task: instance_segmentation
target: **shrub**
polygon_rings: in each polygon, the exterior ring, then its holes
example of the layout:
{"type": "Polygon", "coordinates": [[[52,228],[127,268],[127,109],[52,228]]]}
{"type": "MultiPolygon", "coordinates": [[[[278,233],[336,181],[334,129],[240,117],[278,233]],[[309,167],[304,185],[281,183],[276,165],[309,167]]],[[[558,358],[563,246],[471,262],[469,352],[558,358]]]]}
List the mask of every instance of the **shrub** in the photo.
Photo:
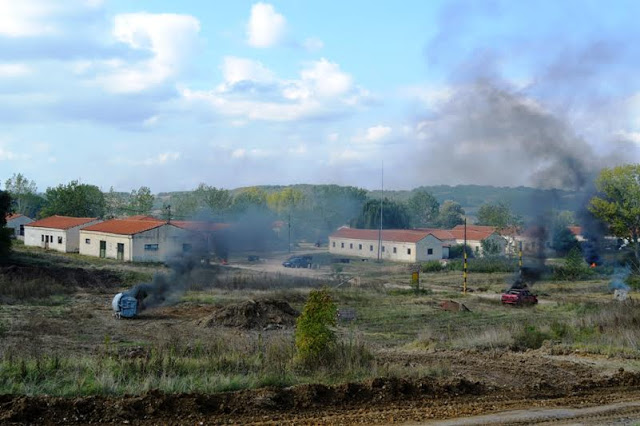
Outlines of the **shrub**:
{"type": "Polygon", "coordinates": [[[308,366],[320,360],[323,354],[329,350],[336,343],[336,337],[333,328],[336,324],[337,312],[337,308],[332,299],[327,289],[311,290],[311,292],[301,314],[297,320],[295,336],[295,341],[297,352],[297,357],[300,362],[308,366]]]}
{"type": "Polygon", "coordinates": [[[542,345],[544,341],[549,339],[549,336],[547,334],[540,331],[533,325],[527,325],[519,332],[514,334],[513,338],[514,342],[511,349],[520,351],[528,349],[539,349],[542,345]]]}
{"type": "Polygon", "coordinates": [[[437,272],[441,271],[445,268],[440,262],[436,260],[431,260],[433,261],[429,261],[422,263],[421,267],[421,271],[424,272],[437,272]]]}
{"type": "Polygon", "coordinates": [[[562,280],[573,281],[583,279],[595,275],[595,271],[589,268],[583,258],[580,249],[574,247],[569,252],[564,261],[564,265],[557,265],[553,267],[553,278],[557,280],[562,280]]]}
{"type": "MultiPolygon", "coordinates": [[[[465,246],[462,244],[458,244],[450,247],[449,252],[449,257],[450,259],[454,259],[463,258],[464,248],[465,246]]],[[[474,257],[474,254],[472,248],[467,245],[466,247],[467,257],[470,258],[474,257]]]]}
{"type": "MultiPolygon", "coordinates": [[[[517,271],[517,260],[503,257],[485,257],[481,258],[468,259],[468,271],[478,273],[508,273],[517,271]]],[[[448,263],[448,270],[456,270],[463,271],[463,260],[455,260],[448,263]]]]}

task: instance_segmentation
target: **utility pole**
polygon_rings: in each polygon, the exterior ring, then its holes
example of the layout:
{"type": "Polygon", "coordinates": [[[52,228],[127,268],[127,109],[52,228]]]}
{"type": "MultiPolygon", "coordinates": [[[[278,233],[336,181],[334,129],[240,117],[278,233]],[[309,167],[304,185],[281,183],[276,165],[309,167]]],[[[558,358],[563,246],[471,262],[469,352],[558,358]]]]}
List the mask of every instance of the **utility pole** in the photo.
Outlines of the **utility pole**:
{"type": "Polygon", "coordinates": [[[291,253],[291,212],[289,212],[288,215],[288,252],[291,253]]]}
{"type": "Polygon", "coordinates": [[[380,209],[380,223],[378,237],[378,246],[377,261],[380,262],[381,260],[381,247],[382,237],[383,215],[383,205],[384,183],[384,164],[382,161],[381,174],[381,186],[380,209]]]}
{"type": "Polygon", "coordinates": [[[519,267],[519,274],[521,278],[522,276],[523,258],[523,252],[522,245],[522,241],[519,241],[519,249],[518,253],[519,259],[518,263],[519,267]]]}
{"type": "Polygon", "coordinates": [[[467,294],[467,277],[468,273],[467,248],[467,220],[465,217],[464,222],[464,240],[463,255],[464,259],[463,270],[463,294],[467,294]]]}
{"type": "Polygon", "coordinates": [[[167,205],[165,209],[167,210],[167,223],[171,223],[171,204],[167,205]]]}

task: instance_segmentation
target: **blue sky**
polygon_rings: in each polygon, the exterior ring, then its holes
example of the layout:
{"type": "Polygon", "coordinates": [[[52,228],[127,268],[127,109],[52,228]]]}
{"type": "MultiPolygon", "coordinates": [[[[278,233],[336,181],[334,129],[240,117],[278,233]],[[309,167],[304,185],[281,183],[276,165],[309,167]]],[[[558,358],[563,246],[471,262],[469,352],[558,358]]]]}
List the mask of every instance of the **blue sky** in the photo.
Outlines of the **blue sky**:
{"type": "Polygon", "coordinates": [[[189,189],[201,182],[224,188],[263,184],[328,183],[376,188],[384,161],[386,186],[405,190],[421,185],[470,183],[502,185],[571,186],[576,176],[566,176],[567,164],[579,164],[576,173],[618,163],[638,161],[640,89],[638,35],[634,20],[640,11],[635,2],[573,1],[443,1],[253,2],[81,0],[0,0],[0,182],[19,172],[36,181],[40,190],[75,179],[125,192],[144,185],[156,192],[189,189]]]}

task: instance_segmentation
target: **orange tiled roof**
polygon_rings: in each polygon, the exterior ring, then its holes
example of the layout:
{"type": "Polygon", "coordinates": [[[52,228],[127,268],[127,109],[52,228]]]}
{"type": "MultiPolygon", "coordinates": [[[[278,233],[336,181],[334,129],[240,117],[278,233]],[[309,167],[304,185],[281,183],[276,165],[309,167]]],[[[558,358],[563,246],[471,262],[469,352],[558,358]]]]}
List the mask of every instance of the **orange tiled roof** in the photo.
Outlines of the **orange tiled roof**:
{"type": "Polygon", "coordinates": [[[454,235],[452,234],[450,230],[441,229],[437,228],[417,228],[414,230],[421,231],[422,231],[430,233],[436,237],[437,238],[443,241],[450,240],[454,240],[456,239],[454,235]]]}
{"type": "Polygon", "coordinates": [[[227,223],[221,223],[201,221],[171,221],[171,224],[182,229],[193,231],[206,232],[212,232],[221,230],[229,228],[231,225],[227,223]]]}
{"type": "Polygon", "coordinates": [[[143,221],[137,220],[113,219],[93,225],[92,225],[83,229],[83,231],[91,231],[100,232],[123,235],[133,235],[165,225],[165,222],[157,221],[143,221]]]}
{"type": "MultiPolygon", "coordinates": [[[[433,232],[418,230],[382,230],[382,241],[406,242],[415,243],[423,239],[433,232]]],[[[344,238],[377,241],[379,237],[379,230],[373,229],[340,228],[329,236],[335,238],[344,238]]]]}
{"type": "MultiPolygon", "coordinates": [[[[466,233],[466,237],[468,241],[481,241],[489,237],[496,232],[495,227],[473,225],[469,226],[468,224],[466,233]]],[[[464,240],[464,225],[459,225],[450,230],[456,240],[464,240]]]]}
{"type": "Polygon", "coordinates": [[[7,222],[8,221],[13,220],[23,216],[22,214],[16,213],[12,213],[14,214],[9,214],[5,216],[7,222]]]}
{"type": "Polygon", "coordinates": [[[98,220],[98,218],[84,218],[61,216],[54,215],[37,221],[32,222],[24,226],[31,227],[36,227],[56,229],[60,229],[64,230],[87,224],[88,223],[98,220]]]}
{"type": "Polygon", "coordinates": [[[134,216],[129,216],[122,219],[125,220],[131,220],[146,221],[150,221],[165,222],[162,220],[149,215],[132,215],[134,216]]]}
{"type": "Polygon", "coordinates": [[[582,228],[579,226],[569,226],[568,228],[572,233],[575,236],[582,235],[582,228]]]}

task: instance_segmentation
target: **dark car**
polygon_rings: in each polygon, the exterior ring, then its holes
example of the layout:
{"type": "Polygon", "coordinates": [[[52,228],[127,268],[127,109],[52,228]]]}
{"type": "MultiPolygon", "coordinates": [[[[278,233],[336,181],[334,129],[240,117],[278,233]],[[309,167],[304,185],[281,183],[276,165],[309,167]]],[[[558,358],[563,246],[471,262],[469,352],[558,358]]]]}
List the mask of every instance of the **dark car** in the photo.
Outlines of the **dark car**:
{"type": "Polygon", "coordinates": [[[293,256],[281,264],[285,267],[298,268],[310,268],[312,259],[311,256],[293,256]]]}

